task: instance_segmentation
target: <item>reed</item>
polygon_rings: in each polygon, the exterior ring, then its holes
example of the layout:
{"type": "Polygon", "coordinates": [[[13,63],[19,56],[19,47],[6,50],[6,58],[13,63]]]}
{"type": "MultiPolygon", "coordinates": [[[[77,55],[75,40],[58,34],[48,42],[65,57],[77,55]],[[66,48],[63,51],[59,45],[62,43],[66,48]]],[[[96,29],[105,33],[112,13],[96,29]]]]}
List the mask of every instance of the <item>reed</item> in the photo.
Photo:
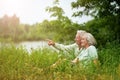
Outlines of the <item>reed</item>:
{"type": "Polygon", "coordinates": [[[17,48],[13,45],[10,46],[4,46],[0,47],[0,80],[118,80],[120,79],[119,75],[120,77],[120,56],[119,51],[120,53],[120,48],[115,46],[115,47],[110,48],[110,46],[106,48],[99,50],[98,51],[100,63],[100,66],[99,66],[93,70],[91,69],[93,68],[85,69],[83,68],[79,65],[71,65],[70,60],[72,60],[73,57],[69,56],[64,56],[64,53],[60,54],[60,52],[58,55],[58,53],[46,48],[44,49],[37,49],[32,51],[30,55],[27,51],[21,47],[17,48]],[[57,62],[57,63],[54,67],[53,64],[57,62]]]}

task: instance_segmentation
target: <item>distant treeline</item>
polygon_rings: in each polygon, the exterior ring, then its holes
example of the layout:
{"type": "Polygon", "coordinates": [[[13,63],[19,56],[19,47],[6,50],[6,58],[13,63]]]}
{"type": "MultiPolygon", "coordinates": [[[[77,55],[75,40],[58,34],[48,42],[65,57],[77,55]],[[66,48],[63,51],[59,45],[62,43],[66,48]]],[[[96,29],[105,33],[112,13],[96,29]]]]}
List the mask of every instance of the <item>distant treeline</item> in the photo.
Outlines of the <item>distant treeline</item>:
{"type": "Polygon", "coordinates": [[[41,23],[37,23],[33,25],[24,24],[20,24],[19,19],[19,18],[15,16],[9,17],[6,14],[4,17],[0,19],[0,37],[1,41],[5,40],[12,41],[16,41],[33,40],[41,40],[48,39],[46,38],[52,39],[56,41],[63,42],[73,42],[75,37],[76,31],[82,29],[87,31],[93,34],[95,37],[98,43],[98,45],[103,45],[107,43],[105,42],[110,42],[115,40],[119,41],[120,37],[119,27],[118,23],[115,23],[117,18],[118,17],[109,16],[111,17],[106,17],[101,19],[97,19],[90,21],[85,24],[80,24],[74,23],[69,19],[67,18],[63,20],[65,21],[59,20],[50,20],[52,21],[45,20],[41,23]]]}

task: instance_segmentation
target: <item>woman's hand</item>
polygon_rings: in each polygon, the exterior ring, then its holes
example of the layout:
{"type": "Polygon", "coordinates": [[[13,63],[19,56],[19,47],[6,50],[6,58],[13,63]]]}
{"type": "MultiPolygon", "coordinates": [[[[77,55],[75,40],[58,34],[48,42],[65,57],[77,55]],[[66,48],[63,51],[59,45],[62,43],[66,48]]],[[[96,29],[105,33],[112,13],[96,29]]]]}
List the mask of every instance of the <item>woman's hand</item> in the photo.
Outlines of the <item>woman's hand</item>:
{"type": "Polygon", "coordinates": [[[50,45],[55,46],[55,42],[51,40],[46,40],[48,41],[48,45],[50,46],[52,46],[50,45]]]}
{"type": "Polygon", "coordinates": [[[70,62],[74,64],[75,64],[79,62],[79,58],[75,58],[75,59],[70,62]]]}

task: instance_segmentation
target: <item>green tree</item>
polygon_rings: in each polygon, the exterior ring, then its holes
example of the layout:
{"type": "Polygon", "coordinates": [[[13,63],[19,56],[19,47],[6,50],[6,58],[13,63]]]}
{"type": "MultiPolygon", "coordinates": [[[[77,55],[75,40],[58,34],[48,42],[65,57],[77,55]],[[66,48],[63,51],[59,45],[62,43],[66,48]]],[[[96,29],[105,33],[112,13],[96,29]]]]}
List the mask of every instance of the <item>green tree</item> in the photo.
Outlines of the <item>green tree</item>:
{"type": "Polygon", "coordinates": [[[57,34],[54,34],[55,39],[58,41],[62,41],[62,42],[66,41],[71,40],[72,37],[73,39],[73,33],[74,35],[73,30],[73,22],[66,16],[64,16],[65,12],[63,10],[59,5],[59,0],[55,0],[53,4],[55,6],[51,7],[47,7],[46,12],[47,10],[50,14],[51,12],[51,17],[55,17],[57,19],[50,21],[52,28],[51,26],[52,30],[55,30],[53,31],[57,34]]]}
{"type": "Polygon", "coordinates": [[[104,17],[110,15],[120,15],[120,0],[76,0],[78,1],[74,2],[71,3],[72,7],[73,8],[77,8],[78,9],[82,7],[83,10],[79,11],[81,10],[79,10],[73,14],[73,16],[88,15],[94,16],[99,18],[104,17]]]}

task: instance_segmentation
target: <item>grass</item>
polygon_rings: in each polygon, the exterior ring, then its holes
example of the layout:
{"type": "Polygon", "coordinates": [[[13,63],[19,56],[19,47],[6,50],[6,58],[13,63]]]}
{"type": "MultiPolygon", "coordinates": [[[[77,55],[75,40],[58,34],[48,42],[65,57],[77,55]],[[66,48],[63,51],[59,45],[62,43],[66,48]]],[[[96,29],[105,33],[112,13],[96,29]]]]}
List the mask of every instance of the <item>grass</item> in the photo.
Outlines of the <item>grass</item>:
{"type": "Polygon", "coordinates": [[[72,57],[64,56],[63,54],[61,55],[55,52],[48,49],[42,49],[33,50],[31,54],[28,53],[26,49],[25,51],[22,47],[17,48],[13,45],[9,46],[1,46],[0,49],[0,80],[120,80],[120,50],[119,45],[113,46],[115,47],[108,45],[107,47],[100,50],[98,50],[99,58],[101,65],[93,70],[91,69],[93,68],[85,69],[83,68],[79,65],[72,65],[70,64],[70,60],[72,60],[72,57]],[[58,61],[58,65],[54,66],[51,66],[57,61],[58,61]],[[67,60],[64,60],[65,59],[67,60]]]}

